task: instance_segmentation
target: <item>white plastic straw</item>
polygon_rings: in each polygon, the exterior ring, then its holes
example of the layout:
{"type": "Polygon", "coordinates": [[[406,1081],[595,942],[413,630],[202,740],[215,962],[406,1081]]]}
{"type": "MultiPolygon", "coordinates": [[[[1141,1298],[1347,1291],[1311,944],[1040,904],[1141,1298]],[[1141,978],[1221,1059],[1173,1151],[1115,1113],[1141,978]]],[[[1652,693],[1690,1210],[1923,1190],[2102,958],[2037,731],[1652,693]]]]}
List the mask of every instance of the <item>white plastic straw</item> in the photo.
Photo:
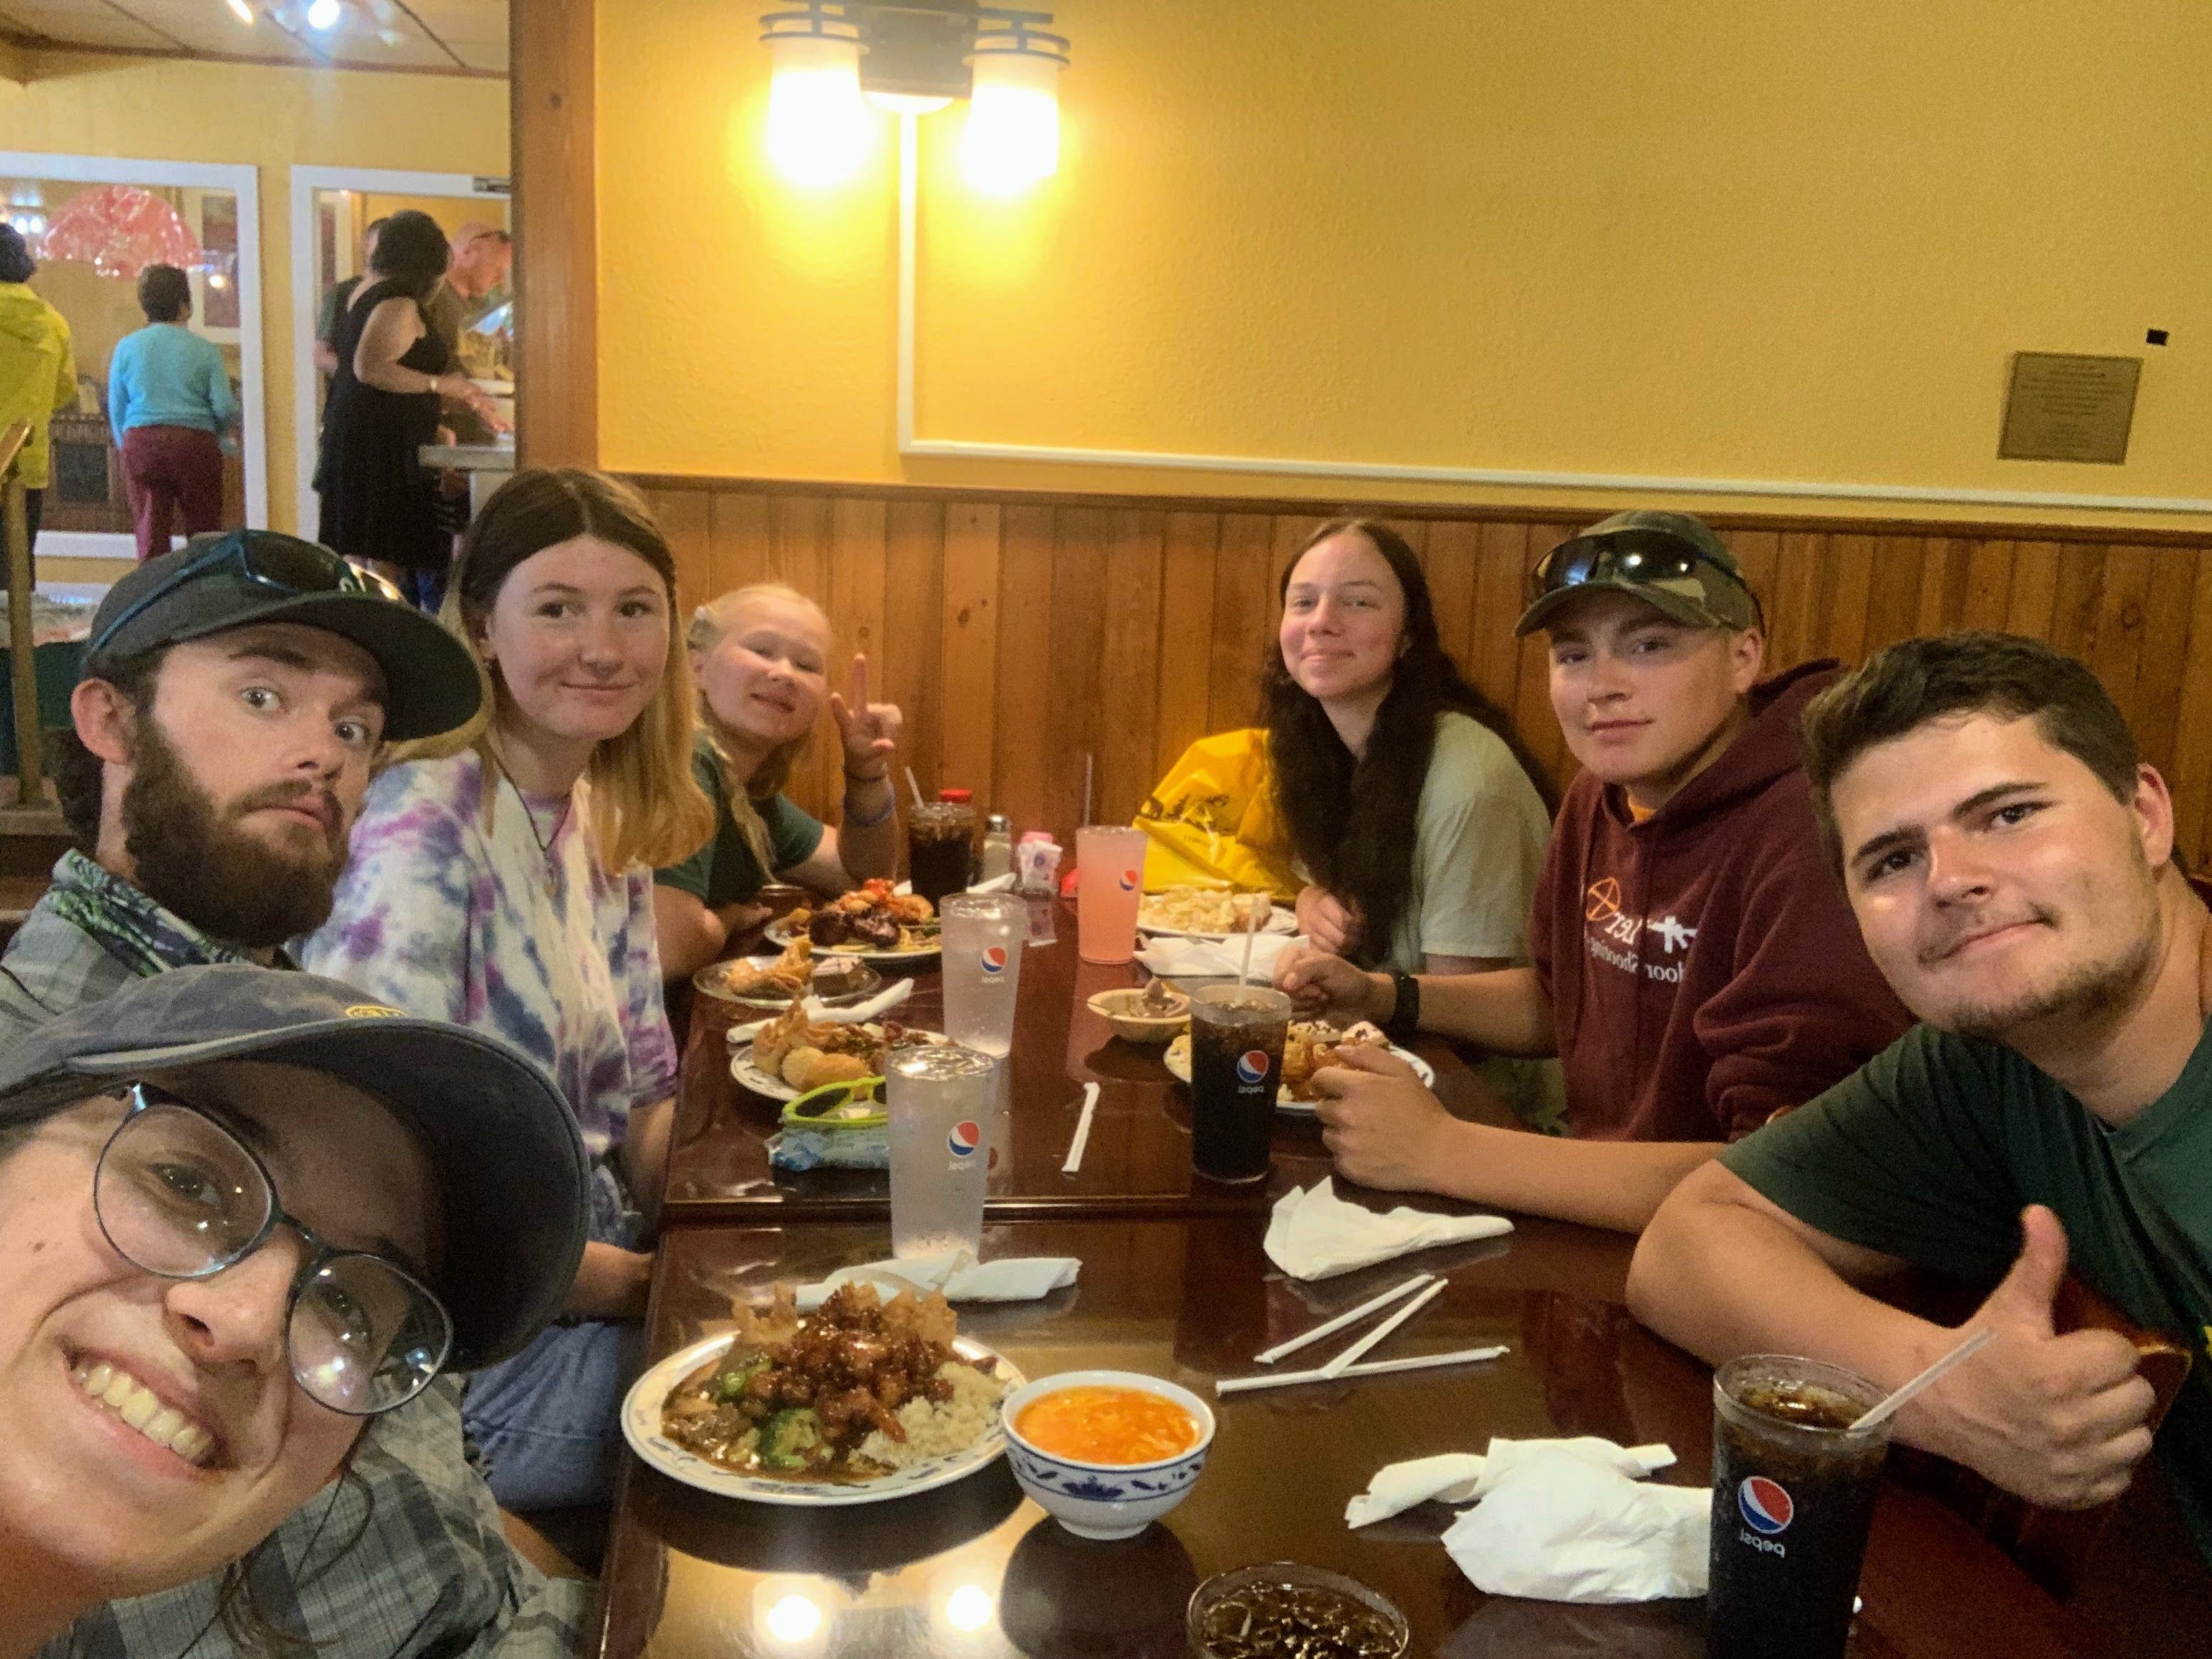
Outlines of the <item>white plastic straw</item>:
{"type": "Polygon", "coordinates": [[[1083,1103],[1077,1127],[1061,1170],[1065,1176],[1079,1173],[1092,1122],[1094,1110],[1100,1095],[1100,1085],[1095,1081],[1085,1083],[1083,1103]]]}
{"type": "Polygon", "coordinates": [[[915,805],[920,808],[925,804],[921,792],[911,766],[908,765],[904,769],[913,795],[915,805]]]}
{"type": "Polygon", "coordinates": [[[1424,1272],[1292,1339],[1254,1356],[1255,1364],[1270,1364],[1367,1317],[1376,1311],[1430,1283],[1433,1276],[1424,1272]]]}
{"type": "Polygon", "coordinates": [[[1333,1378],[1341,1375],[1448,1287],[1448,1282],[1440,1279],[1367,1335],[1323,1365],[1322,1374],[1324,1378],[1333,1378]]]}
{"type": "Polygon", "coordinates": [[[1506,1346],[1498,1346],[1348,1366],[1337,1378],[1329,1378],[1321,1369],[1219,1380],[1215,1383],[1217,1395],[1304,1384],[1328,1380],[1368,1376],[1493,1360],[1510,1352],[1506,1346]]]}
{"type": "MultiPolygon", "coordinates": [[[[1239,978],[1240,986],[1249,986],[1253,951],[1262,908],[1270,907],[1249,908],[1239,978]]],[[[1232,886],[1232,904],[1235,897],[1235,890],[1232,886]]]]}
{"type": "Polygon", "coordinates": [[[1863,1430],[1885,1420],[1898,1409],[1990,1341],[1996,1334],[1993,1328],[1984,1328],[1969,1338],[1919,1373],[1850,1424],[1850,1431],[1863,1430]]]}

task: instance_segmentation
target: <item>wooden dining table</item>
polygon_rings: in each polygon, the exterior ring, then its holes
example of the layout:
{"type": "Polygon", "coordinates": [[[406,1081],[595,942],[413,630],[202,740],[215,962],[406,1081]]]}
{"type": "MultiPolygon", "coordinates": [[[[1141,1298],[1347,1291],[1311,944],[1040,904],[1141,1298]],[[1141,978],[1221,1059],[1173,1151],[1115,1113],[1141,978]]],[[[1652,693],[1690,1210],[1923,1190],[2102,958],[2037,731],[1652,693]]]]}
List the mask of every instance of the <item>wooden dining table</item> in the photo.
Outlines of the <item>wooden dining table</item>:
{"type": "MultiPolygon", "coordinates": [[[[1289,1279],[1264,1252],[1269,1195],[1326,1172],[1326,1154],[1310,1122],[1282,1121],[1268,1182],[1215,1189],[1188,1171],[1188,1093],[1159,1073],[1158,1052],[1115,1042],[1080,1005],[1092,989],[1133,981],[1132,971],[1083,966],[1066,945],[1033,946],[1025,962],[1012,1071],[1012,1154],[994,1173],[981,1255],[1079,1258],[1077,1283],[1035,1302],[962,1305],[960,1328],[1031,1377],[1087,1367],[1132,1370],[1176,1381],[1213,1402],[1218,1428],[1205,1472],[1180,1506],[1133,1540],[1103,1544],[1071,1535],[1021,1493],[1002,1460],[938,1491],[860,1507],[772,1507],[701,1492],[628,1457],[604,1565],[599,1652],[611,1659],[731,1655],[983,1659],[1183,1655],[1189,1594],[1212,1573],[1285,1559],[1347,1573],[1389,1597],[1411,1621],[1416,1656],[1692,1656],[1704,1650],[1700,1601],[1592,1607],[1483,1595],[1437,1541],[1455,1512],[1436,1504],[1355,1531],[1344,1507],[1386,1463],[1447,1451],[1482,1451],[1492,1437],[1603,1436],[1624,1445],[1664,1442],[1678,1460],[1657,1479],[1695,1486],[1710,1480],[1711,1371],[1638,1325],[1622,1304],[1632,1240],[1594,1230],[1522,1217],[1506,1237],[1451,1246],[1316,1283],[1289,1279]],[[1394,1358],[1502,1345],[1490,1362],[1217,1397],[1217,1380],[1260,1372],[1253,1356],[1419,1270],[1443,1275],[1449,1288],[1372,1357],[1394,1358]],[[1085,1080],[1102,1083],[1084,1181],[1057,1182],[1085,1080]]],[[[1851,1654],[1929,1659],[2202,1653],[2212,1581],[2154,1480],[2141,1480],[2067,1605],[2056,1601],[1950,1507],[1893,1476],[1885,1480],[1863,1572],[1851,1654]]],[[[737,1303],[891,1253],[881,1177],[775,1175],[762,1150],[775,1110],[730,1085],[723,1027],[710,1013],[690,1034],[647,1337],[653,1360],[713,1333],[737,1303]]],[[[1468,1098],[1468,1068],[1443,1045],[1426,1045],[1446,1101],[1468,1098]]],[[[925,1025],[937,1005],[927,975],[905,1016],[925,1025]]],[[[1346,1188],[1346,1197],[1378,1206],[1404,1200],[1346,1188]]]]}

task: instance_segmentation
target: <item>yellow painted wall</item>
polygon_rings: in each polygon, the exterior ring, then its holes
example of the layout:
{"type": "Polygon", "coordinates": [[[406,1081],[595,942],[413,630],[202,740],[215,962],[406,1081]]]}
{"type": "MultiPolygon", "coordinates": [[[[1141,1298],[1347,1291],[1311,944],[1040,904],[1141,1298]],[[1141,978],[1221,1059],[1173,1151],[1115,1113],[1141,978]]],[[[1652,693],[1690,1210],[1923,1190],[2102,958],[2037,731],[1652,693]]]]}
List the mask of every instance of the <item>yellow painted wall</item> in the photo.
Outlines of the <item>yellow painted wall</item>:
{"type": "MultiPolygon", "coordinates": [[[[505,175],[509,165],[508,88],[506,81],[151,60],[23,51],[18,64],[30,74],[27,85],[0,80],[0,149],[258,166],[264,392],[269,428],[268,479],[271,524],[295,528],[289,175],[292,165],[349,166],[505,175]]],[[[41,561],[41,575],[60,580],[110,580],[112,568],[96,562],[41,561]]]]}
{"type": "MultiPolygon", "coordinates": [[[[2212,9],[2197,0],[1983,0],[1934,8],[1915,0],[1547,0],[1543,5],[1437,5],[1431,0],[1060,0],[1057,26],[1073,38],[1060,173],[1026,200],[1003,204],[971,195],[952,166],[960,108],[923,120],[919,432],[927,437],[1569,471],[2212,498],[2212,188],[2199,69],[2212,58],[2212,9]],[[2008,353],[2022,349],[2145,356],[2132,452],[2123,468],[1995,459],[2008,353]]],[[[1326,482],[898,459],[893,418],[895,165],[888,122],[867,172],[852,185],[808,194],[769,175],[762,141],[769,64],[753,13],[710,0],[601,8],[599,48],[602,454],[611,466],[668,472],[1227,493],[1331,494],[1326,482]]],[[[1582,492],[1358,485],[1347,494],[1601,504],[1582,492]]],[[[2212,519],[1970,509],[1966,514],[2212,528],[2212,519]]],[[[1923,515],[1933,508],[1795,501],[1789,509],[1923,515]]]]}

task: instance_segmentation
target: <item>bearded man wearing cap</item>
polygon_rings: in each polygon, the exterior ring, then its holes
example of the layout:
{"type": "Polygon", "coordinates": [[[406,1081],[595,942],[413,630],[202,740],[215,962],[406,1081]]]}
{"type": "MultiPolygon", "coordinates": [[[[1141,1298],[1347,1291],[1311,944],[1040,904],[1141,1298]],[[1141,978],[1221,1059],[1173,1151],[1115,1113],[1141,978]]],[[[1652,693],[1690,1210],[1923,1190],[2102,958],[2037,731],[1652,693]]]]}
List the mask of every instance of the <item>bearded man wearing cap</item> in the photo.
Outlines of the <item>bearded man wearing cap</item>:
{"type": "MultiPolygon", "coordinates": [[[[19,1039],[0,1062],[0,1654],[221,1653],[250,1633],[260,1651],[323,1633],[298,1620],[298,1559],[264,1542],[288,1513],[306,1521],[357,1620],[386,1655],[477,1652],[435,1611],[466,1587],[415,1580],[416,1558],[387,1553],[388,1519],[362,1527],[354,1474],[368,1437],[413,1411],[447,1370],[477,1368],[516,1352],[561,1308],[582,1250],[587,1163],[572,1115],[550,1079],[496,1039],[367,1003],[349,986],[307,975],[217,964],[143,977],[19,1039]]],[[[554,1618],[519,1608],[501,1651],[554,1650],[554,1618]]]]}
{"type": "Polygon", "coordinates": [[[1277,982],[1307,1010],[1444,1035],[1506,1054],[1562,1059],[1568,1139],[1454,1119],[1402,1064],[1379,1050],[1350,1050],[1316,1079],[1318,1113],[1338,1169],[1351,1179],[1387,1189],[1421,1189],[1622,1231],[1639,1231],[1676,1182],[1737,1139],[1847,1076],[1906,1030],[1910,1018],[1869,960],[1822,850],[1798,753],[1796,723],[1805,703],[1841,673],[1833,661],[1812,662],[1763,681],[1764,621],[1735,560],[1709,526],[1684,514],[1638,510],[1613,516],[1553,550],[1536,568],[1516,635],[1547,634],[1552,704],[1580,771],[1565,799],[1533,901],[1529,967],[1441,978],[1367,974],[1331,956],[1286,956],[1277,982]]]}
{"type": "MultiPolygon", "coordinates": [[[[116,583],[96,612],[55,769],[64,814],[77,842],[0,959],[0,1042],[13,1052],[52,1021],[124,993],[144,977],[210,964],[289,969],[283,944],[325,919],[377,751],[384,742],[433,737],[465,723],[479,708],[482,685],[465,648],[433,621],[385,594],[329,550],[287,536],[251,530],[205,538],[143,563],[116,583]]],[[[287,1522],[257,1559],[253,1577],[281,1631],[316,1642],[319,1654],[380,1659],[434,1637],[465,1653],[507,1639],[567,1652],[583,1613],[576,1585],[550,1584],[508,1546],[495,1502],[468,1459],[456,1382],[443,1381],[377,1422],[356,1445],[328,1516],[318,1503],[287,1522]],[[336,1547],[367,1528],[362,1545],[340,1555],[336,1547]],[[381,1563],[373,1584],[359,1575],[370,1559],[381,1563]]],[[[217,1659],[242,1651],[215,1613],[223,1589],[214,1577],[94,1612],[76,1636],[77,1652],[217,1659]]],[[[127,1032],[150,1046],[161,1032],[127,1032]]]]}

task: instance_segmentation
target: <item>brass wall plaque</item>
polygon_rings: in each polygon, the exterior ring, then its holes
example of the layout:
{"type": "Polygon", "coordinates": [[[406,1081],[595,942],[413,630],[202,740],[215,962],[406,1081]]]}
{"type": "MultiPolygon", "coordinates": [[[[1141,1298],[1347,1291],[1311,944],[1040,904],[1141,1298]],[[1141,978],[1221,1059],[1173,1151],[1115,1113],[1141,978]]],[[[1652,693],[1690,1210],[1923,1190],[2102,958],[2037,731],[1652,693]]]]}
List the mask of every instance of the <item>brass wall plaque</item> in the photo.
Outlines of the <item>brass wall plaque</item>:
{"type": "Polygon", "coordinates": [[[1999,458],[2119,464],[2125,460],[2142,359],[2136,357],[2023,352],[2014,353],[1998,453],[1999,458]]]}

